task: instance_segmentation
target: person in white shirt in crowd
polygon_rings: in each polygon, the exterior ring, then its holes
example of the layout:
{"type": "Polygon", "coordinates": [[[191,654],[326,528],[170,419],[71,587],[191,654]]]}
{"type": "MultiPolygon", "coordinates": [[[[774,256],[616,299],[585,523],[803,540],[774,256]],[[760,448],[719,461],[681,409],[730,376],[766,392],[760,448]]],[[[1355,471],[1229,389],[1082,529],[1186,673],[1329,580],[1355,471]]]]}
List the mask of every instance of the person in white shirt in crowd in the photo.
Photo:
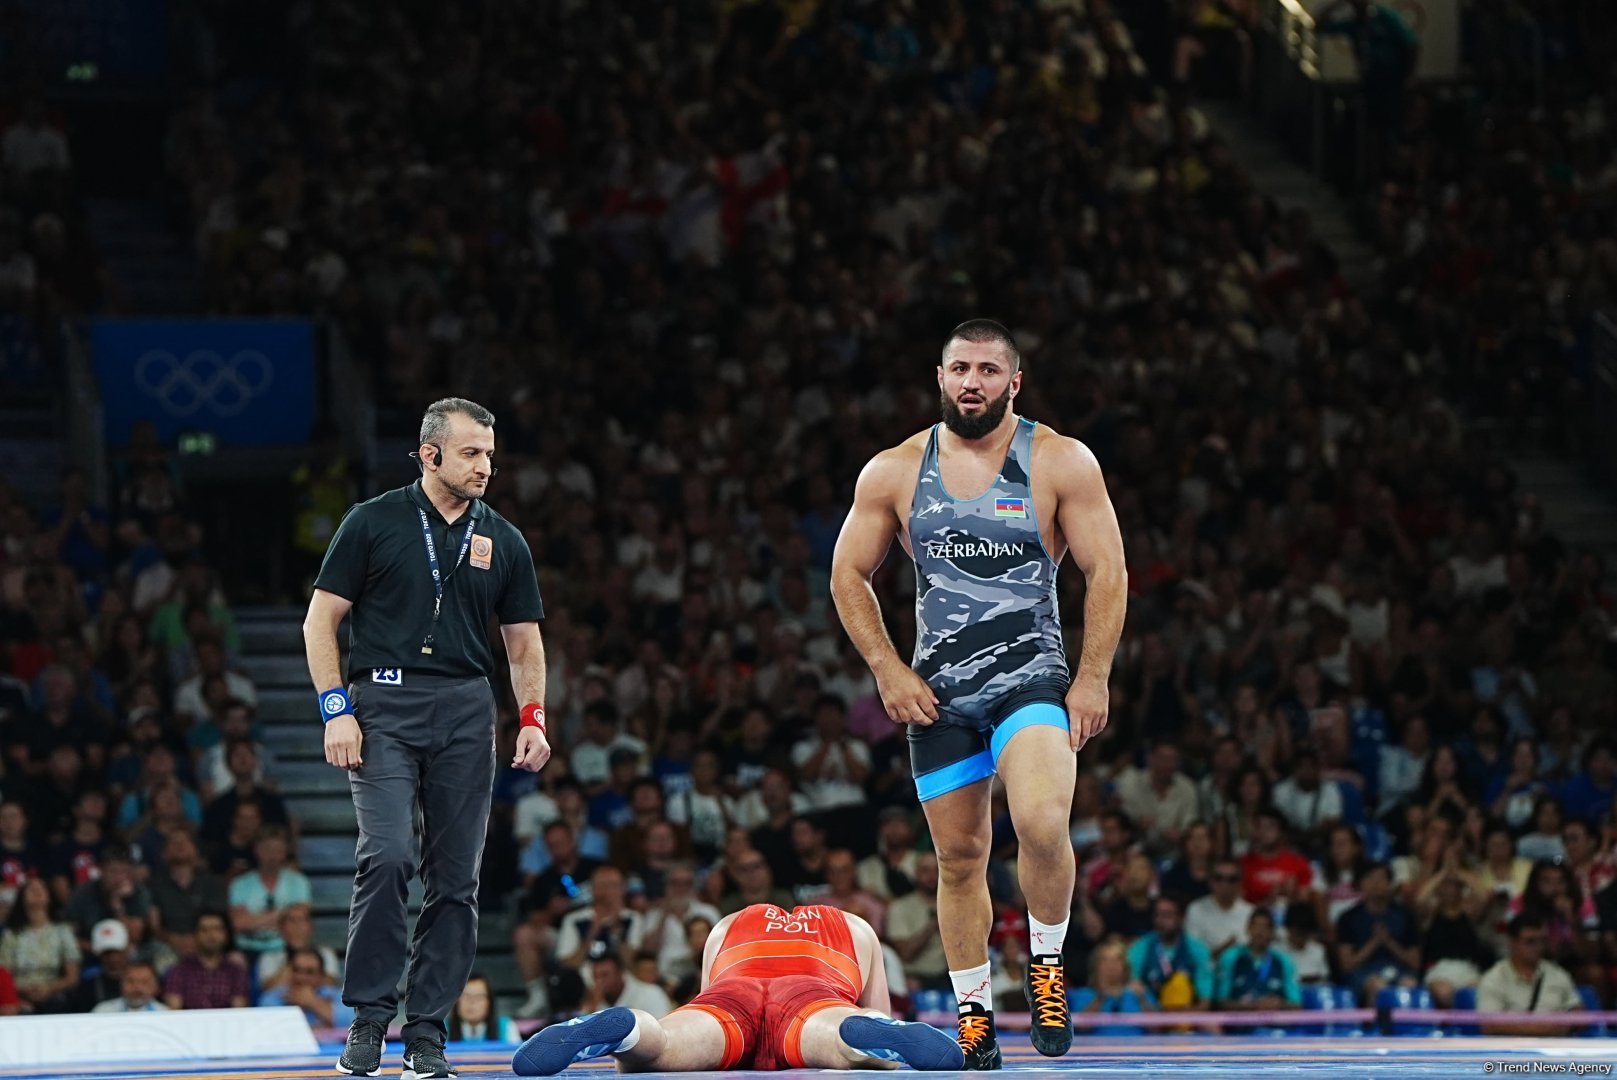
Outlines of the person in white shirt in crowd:
{"type": "Polygon", "coordinates": [[[238,781],[250,780],[253,786],[276,790],[278,763],[272,751],[265,745],[251,740],[252,722],[250,708],[243,703],[232,701],[224,710],[220,721],[224,736],[220,743],[204,751],[198,758],[196,771],[202,796],[207,802],[233,789],[238,781]]]}
{"type": "Polygon", "coordinates": [[[1274,948],[1289,959],[1300,984],[1324,984],[1332,980],[1328,952],[1319,937],[1319,925],[1315,909],[1310,905],[1294,904],[1287,907],[1285,922],[1274,948]]]}
{"type": "Polygon", "coordinates": [[[1179,770],[1180,756],[1178,746],[1165,740],[1150,749],[1145,767],[1128,767],[1116,780],[1116,790],[1122,810],[1139,829],[1144,845],[1152,854],[1160,856],[1177,849],[1185,830],[1199,818],[1199,797],[1195,784],[1179,770]]]}
{"type": "Polygon", "coordinates": [[[1493,527],[1485,518],[1477,517],[1467,528],[1461,550],[1450,557],[1447,564],[1453,576],[1456,594],[1463,599],[1477,599],[1490,590],[1505,587],[1508,582],[1505,559],[1498,549],[1493,527]]]}
{"type": "Polygon", "coordinates": [[[725,797],[721,785],[721,768],[718,753],[708,749],[696,751],[691,760],[691,787],[667,800],[667,820],[687,829],[692,844],[705,853],[717,852],[723,845],[726,831],[730,824],[730,800],[725,797]]]}
{"type": "Polygon", "coordinates": [[[513,832],[518,850],[526,849],[535,839],[540,837],[545,827],[560,818],[560,809],[549,789],[552,781],[567,774],[553,763],[535,778],[535,789],[523,795],[516,802],[513,813],[513,832]]]}
{"type": "Polygon", "coordinates": [[[573,776],[591,796],[599,792],[609,781],[611,774],[611,758],[614,751],[621,749],[633,750],[637,756],[644,754],[646,748],[643,742],[621,732],[618,708],[611,701],[601,700],[586,706],[583,735],[569,757],[569,766],[573,776]]]}
{"type": "Polygon", "coordinates": [[[702,958],[692,952],[686,929],[692,919],[705,919],[710,927],[718,922],[721,916],[716,907],[697,898],[697,872],[690,862],[680,861],[672,865],[663,879],[664,892],[660,899],[656,900],[644,916],[645,930],[640,949],[657,955],[659,969],[665,973],[696,971],[702,958]]]}
{"type": "Polygon", "coordinates": [[[202,694],[209,679],[222,678],[227,686],[229,698],[243,702],[251,708],[256,708],[258,699],[256,686],[248,676],[228,668],[228,657],[223,645],[215,638],[204,638],[194,644],[196,672],[176,686],[173,705],[175,713],[190,717],[193,723],[201,722],[210,716],[210,710],[202,694]]]}
{"type": "Polygon", "coordinates": [[[673,1004],[661,987],[637,978],[626,970],[622,957],[614,950],[601,948],[598,955],[593,955],[590,964],[591,984],[580,1011],[590,1013],[613,1007],[621,1007],[641,1010],[659,1018],[673,1011],[673,1004]]]}
{"type": "Polygon", "coordinates": [[[286,982],[290,974],[286,967],[289,952],[297,948],[312,951],[319,956],[323,970],[333,984],[340,984],[343,970],[341,961],[330,946],[316,943],[314,939],[314,923],[312,914],[307,905],[296,905],[281,912],[279,920],[279,930],[284,946],[261,954],[258,958],[256,973],[260,992],[275,988],[286,982]]]}
{"type": "Polygon", "coordinates": [[[1312,749],[1303,748],[1295,754],[1292,774],[1277,784],[1273,792],[1272,801],[1299,838],[1318,836],[1322,830],[1343,816],[1343,806],[1340,792],[1335,783],[1326,782],[1321,775],[1318,756],[1312,749]]]}
{"type": "Polygon", "coordinates": [[[732,803],[732,823],[752,831],[772,822],[783,822],[809,813],[815,808],[808,796],[794,789],[790,779],[780,769],[766,772],[756,786],[746,792],[732,803]]]}
{"type": "Polygon", "coordinates": [[[1186,909],[1184,927],[1186,934],[1205,943],[1216,961],[1228,947],[1246,942],[1248,925],[1254,906],[1241,896],[1242,875],[1239,863],[1231,859],[1222,859],[1215,864],[1211,878],[1212,892],[1192,902],[1186,909]]]}
{"type": "Polygon", "coordinates": [[[1391,605],[1379,572],[1374,569],[1366,569],[1349,576],[1346,586],[1346,614],[1351,641],[1367,656],[1374,656],[1389,637],[1391,605]]]}
{"type": "Polygon", "coordinates": [[[793,746],[791,759],[803,781],[802,787],[817,811],[864,804],[866,797],[862,786],[869,774],[871,761],[868,745],[847,735],[845,704],[834,695],[822,694],[816,702],[813,715],[815,732],[793,746]]]}
{"type": "Polygon", "coordinates": [[[643,564],[633,579],[631,594],[637,602],[657,607],[677,605],[684,595],[685,565],[684,554],[685,546],[680,530],[673,526],[659,538],[651,558],[643,564]]]}
{"type": "MultiPolygon", "coordinates": [[[[1561,1012],[1581,1010],[1583,1006],[1575,984],[1567,970],[1543,958],[1549,937],[1543,920],[1534,915],[1522,914],[1512,919],[1508,929],[1509,940],[1508,955],[1494,964],[1482,977],[1477,987],[1477,1010],[1485,1012],[1561,1012]]],[[[1560,1037],[1570,1033],[1573,1026],[1561,1023],[1481,1025],[1484,1034],[1523,1037],[1560,1037]]]]}
{"type": "Polygon", "coordinates": [[[121,985],[122,995],[95,1005],[90,1012],[95,1014],[169,1011],[169,1007],[158,1000],[160,986],[156,970],[151,964],[140,961],[131,961],[124,972],[121,985]]]}

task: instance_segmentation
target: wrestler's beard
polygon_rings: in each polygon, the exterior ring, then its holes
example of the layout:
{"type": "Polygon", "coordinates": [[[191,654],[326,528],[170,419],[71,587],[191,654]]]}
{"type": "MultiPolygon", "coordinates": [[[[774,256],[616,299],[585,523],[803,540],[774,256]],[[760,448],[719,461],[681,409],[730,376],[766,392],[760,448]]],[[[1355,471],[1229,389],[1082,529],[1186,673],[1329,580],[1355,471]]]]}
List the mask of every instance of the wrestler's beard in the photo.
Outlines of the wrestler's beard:
{"type": "Polygon", "coordinates": [[[1011,397],[1011,390],[1010,386],[997,398],[988,401],[980,413],[966,414],[946,392],[940,394],[942,418],[949,430],[961,438],[974,440],[986,436],[999,426],[1007,412],[1011,397]]]}

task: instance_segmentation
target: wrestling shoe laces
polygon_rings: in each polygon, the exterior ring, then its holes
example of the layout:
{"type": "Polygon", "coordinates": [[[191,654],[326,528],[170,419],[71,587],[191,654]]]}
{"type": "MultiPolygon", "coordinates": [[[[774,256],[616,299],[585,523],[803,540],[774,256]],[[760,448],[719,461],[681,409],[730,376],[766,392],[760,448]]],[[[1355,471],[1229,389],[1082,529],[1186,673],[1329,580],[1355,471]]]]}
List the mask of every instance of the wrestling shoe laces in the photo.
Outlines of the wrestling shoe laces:
{"type": "Polygon", "coordinates": [[[962,1051],[964,1071],[994,1071],[1002,1068],[1003,1060],[994,1025],[993,1013],[975,1001],[959,1006],[957,1043],[962,1051]]]}
{"type": "Polygon", "coordinates": [[[1059,955],[1033,958],[1028,969],[1025,990],[1032,1015],[1030,1038],[1036,1050],[1046,1057],[1060,1057],[1070,1049],[1072,1040],[1071,1020],[1065,989],[1064,968],[1059,955]]]}
{"type": "Polygon", "coordinates": [[[968,1056],[996,1038],[992,1019],[988,1014],[969,1013],[960,1015],[957,1041],[960,1045],[963,1052],[968,1056]]]}

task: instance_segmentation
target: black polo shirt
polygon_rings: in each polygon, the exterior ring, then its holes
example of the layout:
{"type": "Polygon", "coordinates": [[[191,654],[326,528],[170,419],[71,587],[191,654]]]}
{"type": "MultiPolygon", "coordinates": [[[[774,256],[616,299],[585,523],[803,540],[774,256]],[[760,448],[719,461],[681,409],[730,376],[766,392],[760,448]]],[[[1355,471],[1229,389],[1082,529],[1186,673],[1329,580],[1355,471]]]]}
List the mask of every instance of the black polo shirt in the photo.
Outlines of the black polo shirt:
{"type": "Polygon", "coordinates": [[[350,677],[371,668],[390,667],[429,674],[472,677],[492,675],[494,662],[487,631],[491,615],[504,625],[540,620],[544,614],[529,546],[519,530],[478,499],[451,525],[429,501],[418,481],[352,507],[337,528],[314,586],[350,600],[350,677]],[[418,508],[426,512],[444,585],[441,613],[434,630],[432,624],[434,589],[418,508]],[[456,564],[469,525],[474,541],[466,557],[456,564]],[[430,629],[434,640],[430,656],[420,651],[430,629]],[[487,568],[474,555],[487,548],[487,568]]]}

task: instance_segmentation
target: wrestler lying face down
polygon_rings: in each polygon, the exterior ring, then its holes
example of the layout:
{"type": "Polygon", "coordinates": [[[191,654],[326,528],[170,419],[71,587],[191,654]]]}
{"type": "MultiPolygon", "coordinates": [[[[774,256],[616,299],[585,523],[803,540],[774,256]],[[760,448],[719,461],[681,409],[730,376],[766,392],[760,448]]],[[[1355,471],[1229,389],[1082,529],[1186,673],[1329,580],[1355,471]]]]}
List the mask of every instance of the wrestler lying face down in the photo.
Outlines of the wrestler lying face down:
{"type": "Polygon", "coordinates": [[[893,1020],[880,943],[872,927],[860,917],[826,906],[804,906],[789,910],[761,903],[727,916],[715,926],[704,949],[701,991],[690,1003],[659,1019],[643,1011],[616,1007],[546,1027],[528,1039],[515,1054],[512,1066],[520,1076],[552,1075],[579,1061],[611,1055],[621,1071],[679,1071],[895,1068],[902,1062],[918,1070],[960,1070],[964,1056],[955,1039],[928,1025],[893,1020]]]}

